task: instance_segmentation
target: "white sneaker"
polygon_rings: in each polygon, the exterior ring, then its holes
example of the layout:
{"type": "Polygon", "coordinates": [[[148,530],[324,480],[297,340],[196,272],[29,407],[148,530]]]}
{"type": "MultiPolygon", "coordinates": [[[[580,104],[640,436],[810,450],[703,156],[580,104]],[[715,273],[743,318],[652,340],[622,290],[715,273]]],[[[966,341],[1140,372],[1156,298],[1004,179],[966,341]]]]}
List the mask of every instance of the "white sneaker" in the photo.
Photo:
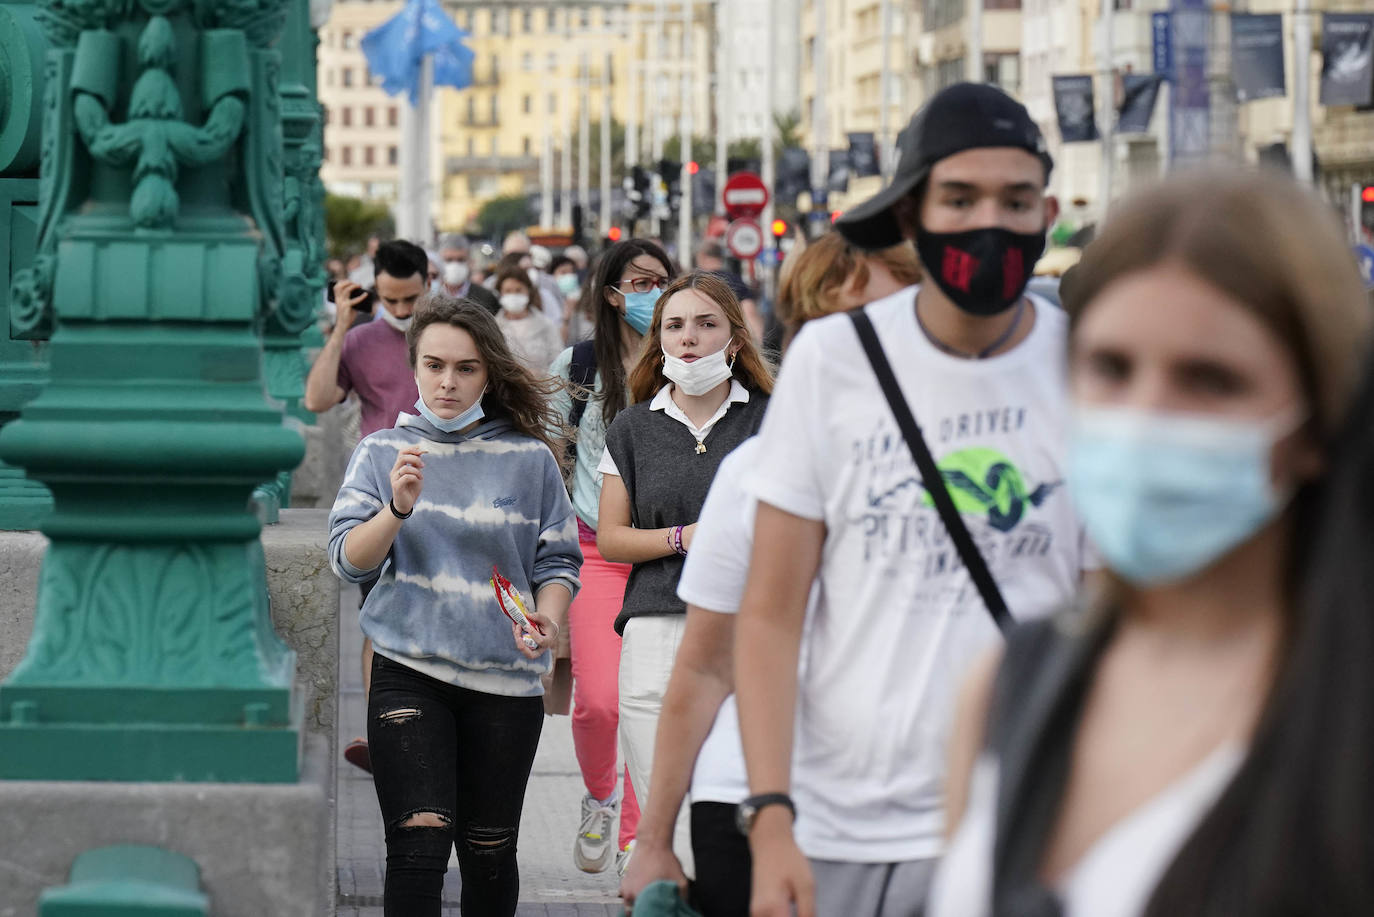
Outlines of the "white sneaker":
{"type": "Polygon", "coordinates": [[[614,846],[616,823],[620,809],[619,800],[608,806],[603,806],[588,794],[582,799],[580,828],[574,846],[573,855],[576,868],[588,873],[599,873],[605,870],[609,864],[614,846]]]}
{"type": "Polygon", "coordinates": [[[623,877],[634,849],[635,844],[635,840],[631,840],[625,847],[616,854],[615,863],[617,874],[623,877]]]}

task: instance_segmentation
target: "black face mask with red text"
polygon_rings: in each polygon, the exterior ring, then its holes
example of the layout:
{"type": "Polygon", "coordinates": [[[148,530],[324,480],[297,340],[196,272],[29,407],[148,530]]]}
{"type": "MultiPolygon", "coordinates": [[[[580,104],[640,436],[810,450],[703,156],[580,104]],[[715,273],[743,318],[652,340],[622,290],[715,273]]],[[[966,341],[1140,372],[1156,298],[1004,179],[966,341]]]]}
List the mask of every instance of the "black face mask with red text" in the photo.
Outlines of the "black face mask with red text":
{"type": "Polygon", "coordinates": [[[934,233],[921,228],[917,229],[916,246],[921,261],[929,276],[953,303],[968,314],[985,317],[996,315],[1008,309],[1020,299],[1045,248],[1045,233],[1021,234],[1000,228],[990,227],[955,233],[934,233]]]}

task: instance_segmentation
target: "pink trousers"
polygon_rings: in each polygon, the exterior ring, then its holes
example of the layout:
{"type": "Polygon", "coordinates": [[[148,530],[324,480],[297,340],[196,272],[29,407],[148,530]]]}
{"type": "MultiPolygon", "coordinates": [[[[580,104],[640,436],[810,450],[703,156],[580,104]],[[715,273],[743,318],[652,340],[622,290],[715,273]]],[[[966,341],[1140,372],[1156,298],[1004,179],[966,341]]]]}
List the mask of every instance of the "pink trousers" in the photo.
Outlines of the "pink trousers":
{"type": "MultiPolygon", "coordinates": [[[[604,561],[593,539],[582,538],[580,544],[585,559],[581,571],[581,590],[569,609],[573,693],[572,731],[575,748],[587,793],[600,800],[614,795],[618,771],[618,726],[619,718],[618,679],[621,639],[614,629],[614,620],[620,611],[631,566],[604,561]]],[[[622,849],[634,838],[640,812],[629,775],[625,770],[618,845],[622,849]]]]}

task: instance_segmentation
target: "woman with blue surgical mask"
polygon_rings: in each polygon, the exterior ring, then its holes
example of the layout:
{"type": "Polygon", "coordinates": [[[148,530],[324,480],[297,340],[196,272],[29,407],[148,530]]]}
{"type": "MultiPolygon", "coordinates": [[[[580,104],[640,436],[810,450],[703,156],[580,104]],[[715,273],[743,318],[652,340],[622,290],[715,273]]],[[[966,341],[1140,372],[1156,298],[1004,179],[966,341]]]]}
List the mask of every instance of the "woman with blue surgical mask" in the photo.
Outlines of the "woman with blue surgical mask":
{"type": "Polygon", "coordinates": [[[1352,494],[1332,499],[1333,470],[1346,462],[1339,445],[1368,344],[1369,308],[1342,232],[1322,202],[1276,175],[1189,173],[1121,205],[1061,288],[1072,322],[1070,382],[1074,406],[1067,487],[1110,575],[1071,612],[1014,630],[1001,657],[975,670],[963,695],[952,748],[947,851],[931,896],[931,917],[1020,914],[1108,917],[1374,912],[1371,769],[1374,765],[1374,626],[1367,575],[1322,560],[1333,555],[1357,556],[1336,521],[1351,514],[1352,494]]]}
{"type": "MultiPolygon", "coordinates": [[[[597,469],[603,476],[596,543],[605,560],[633,565],[614,627],[622,637],[619,672],[619,731],[629,771],[642,804],[651,772],[657,726],[668,681],[685,626],[686,604],[677,596],[677,582],[690,549],[707,492],[724,457],[758,431],[773,385],[771,370],[755,347],[741,305],[726,282],[717,275],[697,271],[674,280],[656,301],[638,361],[629,376],[632,405],[617,416],[606,433],[606,448],[597,469]]],[[[679,856],[690,864],[686,811],[677,819],[679,856]]]]}
{"type": "Polygon", "coordinates": [[[602,475],[596,470],[604,452],[606,429],[630,405],[628,378],[639,356],[657,299],[676,273],[666,253],[653,242],[633,238],[613,245],[598,255],[583,293],[595,322],[592,337],[565,349],[549,370],[567,386],[554,400],[561,419],[573,431],[570,489],[584,558],[583,588],[569,610],[570,665],[573,682],[572,733],[584,787],[577,833],[569,842],[574,863],[581,870],[594,874],[623,863],[636,834],[639,812],[635,791],[619,755],[619,705],[618,678],[622,639],[613,626],[622,606],[631,565],[606,560],[597,549],[602,475]]]}

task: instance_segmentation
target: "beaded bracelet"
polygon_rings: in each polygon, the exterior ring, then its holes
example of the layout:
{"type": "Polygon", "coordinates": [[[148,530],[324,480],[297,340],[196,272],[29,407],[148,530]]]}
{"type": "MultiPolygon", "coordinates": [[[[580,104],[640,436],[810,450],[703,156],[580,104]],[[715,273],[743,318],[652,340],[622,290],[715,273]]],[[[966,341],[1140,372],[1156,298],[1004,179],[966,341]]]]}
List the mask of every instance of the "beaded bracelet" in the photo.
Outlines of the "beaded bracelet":
{"type": "Polygon", "coordinates": [[[686,557],[687,553],[683,540],[683,536],[684,526],[679,525],[674,527],[672,531],[673,549],[678,555],[686,557]]]}

